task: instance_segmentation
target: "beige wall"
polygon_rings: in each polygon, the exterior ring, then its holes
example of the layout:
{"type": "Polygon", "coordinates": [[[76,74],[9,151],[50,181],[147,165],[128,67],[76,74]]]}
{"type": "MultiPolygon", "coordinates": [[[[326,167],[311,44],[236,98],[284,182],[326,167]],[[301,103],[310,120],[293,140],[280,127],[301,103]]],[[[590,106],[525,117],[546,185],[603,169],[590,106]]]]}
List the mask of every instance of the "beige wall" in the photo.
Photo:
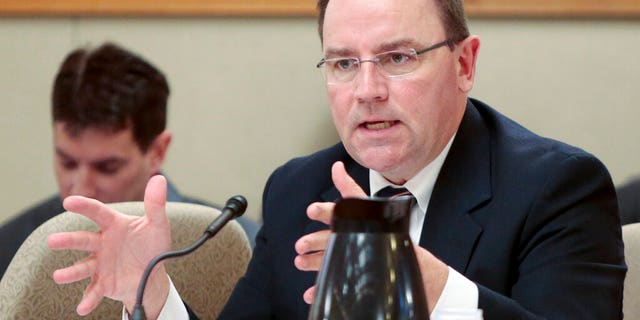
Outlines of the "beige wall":
{"type": "MultiPolygon", "coordinates": [[[[49,106],[50,86],[57,67],[66,53],[77,46],[113,40],[142,54],[166,72],[172,87],[169,127],[175,134],[165,171],[183,192],[218,203],[235,194],[245,194],[249,200],[249,216],[258,219],[262,188],[269,174],[275,167],[294,156],[307,154],[337,141],[327,108],[322,81],[314,66],[321,54],[313,19],[212,19],[0,18],[0,87],[3,91],[3,115],[0,119],[0,143],[3,150],[0,171],[4,209],[0,214],[0,222],[56,190],[52,170],[49,106]]],[[[640,51],[640,21],[542,20],[471,20],[471,30],[482,38],[476,86],[472,93],[538,133],[578,145],[597,155],[609,168],[617,184],[640,172],[640,131],[636,127],[640,112],[635,102],[640,100],[640,63],[636,53],[640,51]]]]}

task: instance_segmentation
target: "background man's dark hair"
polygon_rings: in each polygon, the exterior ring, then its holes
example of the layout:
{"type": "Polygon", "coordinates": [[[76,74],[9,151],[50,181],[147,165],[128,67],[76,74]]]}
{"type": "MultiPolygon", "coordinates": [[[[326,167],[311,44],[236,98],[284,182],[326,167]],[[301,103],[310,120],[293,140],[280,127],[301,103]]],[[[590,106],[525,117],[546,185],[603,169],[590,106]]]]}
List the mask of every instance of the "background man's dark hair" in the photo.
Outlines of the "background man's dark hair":
{"type": "MultiPolygon", "coordinates": [[[[440,11],[440,18],[445,30],[446,38],[454,40],[455,43],[465,39],[470,35],[467,24],[464,11],[463,0],[434,0],[440,11]]],[[[330,0],[317,0],[318,18],[318,30],[321,42],[323,38],[323,26],[326,9],[330,0]]]]}
{"type": "Polygon", "coordinates": [[[117,132],[131,127],[134,139],[141,151],[146,152],[151,143],[166,128],[167,102],[169,94],[169,87],[164,75],[152,65],[139,56],[111,43],[106,43],[94,50],[80,48],[67,55],[56,76],[52,94],[52,121],[65,123],[65,129],[74,136],[88,128],[94,128],[108,132],[117,132]]]}

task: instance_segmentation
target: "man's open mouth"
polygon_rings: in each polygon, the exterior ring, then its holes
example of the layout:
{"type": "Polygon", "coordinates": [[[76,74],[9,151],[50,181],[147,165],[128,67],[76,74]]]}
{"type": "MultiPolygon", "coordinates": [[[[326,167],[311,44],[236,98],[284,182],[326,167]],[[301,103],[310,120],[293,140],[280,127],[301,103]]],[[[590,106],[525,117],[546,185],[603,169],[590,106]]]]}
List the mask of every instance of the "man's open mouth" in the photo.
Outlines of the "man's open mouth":
{"type": "Polygon", "coordinates": [[[377,122],[368,122],[363,125],[368,129],[373,130],[377,130],[386,129],[394,125],[397,121],[381,121],[377,122]]]}

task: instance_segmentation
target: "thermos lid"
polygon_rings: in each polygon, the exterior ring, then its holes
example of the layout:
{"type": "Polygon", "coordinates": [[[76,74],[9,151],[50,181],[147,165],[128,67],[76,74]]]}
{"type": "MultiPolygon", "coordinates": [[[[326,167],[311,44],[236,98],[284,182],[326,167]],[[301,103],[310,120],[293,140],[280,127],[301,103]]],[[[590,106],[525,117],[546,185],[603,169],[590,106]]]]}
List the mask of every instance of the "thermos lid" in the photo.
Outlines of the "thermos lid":
{"type": "Polygon", "coordinates": [[[332,220],[332,232],[381,232],[400,233],[404,232],[408,233],[409,227],[411,207],[417,202],[413,196],[402,196],[393,198],[345,198],[337,201],[332,220]]]}

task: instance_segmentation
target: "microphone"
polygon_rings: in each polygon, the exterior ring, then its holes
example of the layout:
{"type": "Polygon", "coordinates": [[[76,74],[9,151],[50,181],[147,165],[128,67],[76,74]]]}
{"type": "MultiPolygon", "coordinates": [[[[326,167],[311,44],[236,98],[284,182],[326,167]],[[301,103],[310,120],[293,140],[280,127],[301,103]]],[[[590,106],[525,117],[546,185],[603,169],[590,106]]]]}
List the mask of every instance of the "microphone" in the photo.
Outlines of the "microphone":
{"type": "Polygon", "coordinates": [[[131,320],[147,320],[142,303],[144,291],[150,273],[157,263],[167,258],[183,256],[192,252],[201,246],[204,242],[213,237],[230,221],[242,215],[245,211],[247,207],[247,199],[240,194],[228,199],[220,214],[207,228],[199,239],[189,246],[179,250],[165,252],[157,256],[150,261],[145,270],[139,284],[136,299],[136,304],[131,315],[131,320]]]}

